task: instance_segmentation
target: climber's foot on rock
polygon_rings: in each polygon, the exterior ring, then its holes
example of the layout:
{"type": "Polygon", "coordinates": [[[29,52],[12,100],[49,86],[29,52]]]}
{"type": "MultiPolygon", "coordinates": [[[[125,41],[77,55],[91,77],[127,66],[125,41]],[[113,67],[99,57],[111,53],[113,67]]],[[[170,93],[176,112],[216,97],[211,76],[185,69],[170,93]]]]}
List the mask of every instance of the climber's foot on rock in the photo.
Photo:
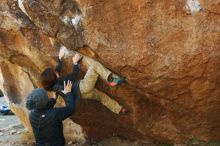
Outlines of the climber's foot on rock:
{"type": "Polygon", "coordinates": [[[128,112],[128,110],[124,107],[122,107],[119,113],[121,115],[126,115],[128,112]]]}
{"type": "Polygon", "coordinates": [[[113,87],[118,85],[124,82],[125,78],[124,77],[120,77],[113,74],[111,74],[108,80],[108,85],[113,87]]]}

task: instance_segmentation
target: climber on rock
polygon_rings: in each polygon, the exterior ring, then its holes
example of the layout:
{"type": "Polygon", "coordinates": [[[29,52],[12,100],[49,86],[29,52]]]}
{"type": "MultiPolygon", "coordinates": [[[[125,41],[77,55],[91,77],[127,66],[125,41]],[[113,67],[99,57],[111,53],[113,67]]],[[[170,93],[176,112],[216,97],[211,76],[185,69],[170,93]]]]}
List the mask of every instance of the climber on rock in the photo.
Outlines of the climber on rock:
{"type": "Polygon", "coordinates": [[[74,82],[72,90],[73,95],[78,99],[81,97],[81,98],[86,99],[91,99],[96,100],[100,102],[110,110],[116,114],[121,114],[123,115],[127,113],[127,109],[119,104],[118,102],[114,100],[104,93],[95,88],[95,85],[97,80],[99,76],[107,82],[109,86],[115,86],[121,84],[124,80],[125,79],[114,74],[100,63],[91,58],[90,58],[86,56],[82,56],[78,53],[77,53],[72,57],[73,65],[72,73],[66,76],[64,76],[60,77],[60,74],[62,66],[62,58],[64,57],[66,48],[63,45],[60,49],[59,55],[57,63],[55,70],[52,68],[46,68],[42,73],[40,77],[40,82],[43,88],[49,91],[54,91],[62,96],[62,92],[63,88],[62,82],[68,80],[74,82]],[[78,80],[76,79],[79,72],[79,63],[78,65],[79,60],[82,60],[82,63],[86,65],[88,70],[87,71],[83,79],[82,80],[78,80]]]}
{"type": "Polygon", "coordinates": [[[75,96],[74,98],[71,92],[72,87],[72,83],[69,81],[67,81],[67,85],[64,81],[64,87],[63,91],[64,97],[63,96],[66,105],[65,107],[55,108],[54,107],[54,106],[56,102],[56,96],[52,97],[49,98],[47,92],[42,88],[38,88],[33,90],[27,97],[25,101],[25,107],[29,110],[31,111],[29,115],[29,118],[33,131],[36,142],[36,146],[64,146],[65,142],[65,139],[63,133],[63,128],[62,121],[71,116],[74,111],[75,107],[75,96]]]}

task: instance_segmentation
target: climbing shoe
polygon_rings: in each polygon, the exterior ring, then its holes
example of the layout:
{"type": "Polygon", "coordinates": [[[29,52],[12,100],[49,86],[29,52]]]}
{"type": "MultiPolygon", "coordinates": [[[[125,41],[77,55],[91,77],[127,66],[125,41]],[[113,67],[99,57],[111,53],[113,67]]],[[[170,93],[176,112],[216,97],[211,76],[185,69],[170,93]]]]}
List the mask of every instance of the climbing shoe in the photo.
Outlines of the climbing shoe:
{"type": "Polygon", "coordinates": [[[121,115],[126,115],[128,112],[128,110],[124,107],[122,107],[119,113],[121,115]]]}
{"type": "Polygon", "coordinates": [[[118,85],[122,83],[123,81],[124,83],[125,78],[123,77],[111,77],[111,79],[109,79],[108,84],[108,85],[113,87],[118,85]]]}

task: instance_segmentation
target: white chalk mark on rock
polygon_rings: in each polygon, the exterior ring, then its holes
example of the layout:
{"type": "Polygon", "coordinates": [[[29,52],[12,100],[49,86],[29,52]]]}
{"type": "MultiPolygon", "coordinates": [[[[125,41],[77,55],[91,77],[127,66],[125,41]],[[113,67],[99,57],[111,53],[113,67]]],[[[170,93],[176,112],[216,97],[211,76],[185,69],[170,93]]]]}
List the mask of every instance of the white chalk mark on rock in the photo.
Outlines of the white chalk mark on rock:
{"type": "Polygon", "coordinates": [[[73,17],[71,21],[73,26],[77,29],[77,25],[78,25],[81,19],[81,16],[78,14],[77,13],[75,17],[73,17]]]}
{"type": "Polygon", "coordinates": [[[23,4],[23,1],[25,0],[18,0],[18,5],[19,7],[22,11],[23,12],[28,16],[28,15],[23,4]]]}
{"type": "Polygon", "coordinates": [[[187,0],[187,2],[186,6],[185,6],[188,12],[188,13],[192,13],[199,12],[201,9],[202,11],[202,8],[200,2],[197,0],[187,0]]]}
{"type": "Polygon", "coordinates": [[[77,30],[78,25],[81,19],[80,13],[79,15],[76,11],[76,13],[75,16],[70,17],[66,16],[64,16],[60,17],[61,21],[65,23],[67,25],[68,24],[74,26],[75,29],[77,30]]]}
{"type": "Polygon", "coordinates": [[[65,23],[66,24],[68,24],[69,18],[66,16],[62,16],[64,17],[60,17],[61,21],[65,23]]]}

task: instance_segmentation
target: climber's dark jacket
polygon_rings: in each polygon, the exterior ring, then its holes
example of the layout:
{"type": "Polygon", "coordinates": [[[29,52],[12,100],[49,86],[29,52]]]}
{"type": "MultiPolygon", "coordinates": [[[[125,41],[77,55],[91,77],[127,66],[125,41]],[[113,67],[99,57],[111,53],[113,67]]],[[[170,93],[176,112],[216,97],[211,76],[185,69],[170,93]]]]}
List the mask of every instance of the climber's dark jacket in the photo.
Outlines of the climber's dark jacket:
{"type": "MultiPolygon", "coordinates": [[[[79,85],[80,81],[76,79],[78,78],[77,77],[79,73],[79,70],[80,72],[79,66],[78,64],[74,64],[72,67],[72,73],[65,76],[62,76],[58,78],[55,84],[52,89],[58,94],[62,96],[63,96],[61,91],[63,90],[64,86],[64,81],[66,81],[66,84],[68,80],[72,81],[73,84],[72,89],[71,91],[75,99],[76,98],[78,101],[80,98],[80,94],[79,85]]],[[[60,74],[62,67],[62,61],[59,59],[57,59],[57,64],[55,70],[57,72],[60,74]]]]}
{"type": "Polygon", "coordinates": [[[52,99],[49,99],[48,103],[45,108],[36,110],[36,109],[31,111],[29,115],[30,122],[32,126],[36,142],[36,146],[64,146],[65,142],[65,140],[63,134],[63,128],[62,121],[70,116],[71,116],[75,109],[75,99],[72,94],[71,92],[70,92],[65,95],[64,99],[66,106],[67,107],[53,108],[56,102],[56,100],[51,98],[52,99]]]}

